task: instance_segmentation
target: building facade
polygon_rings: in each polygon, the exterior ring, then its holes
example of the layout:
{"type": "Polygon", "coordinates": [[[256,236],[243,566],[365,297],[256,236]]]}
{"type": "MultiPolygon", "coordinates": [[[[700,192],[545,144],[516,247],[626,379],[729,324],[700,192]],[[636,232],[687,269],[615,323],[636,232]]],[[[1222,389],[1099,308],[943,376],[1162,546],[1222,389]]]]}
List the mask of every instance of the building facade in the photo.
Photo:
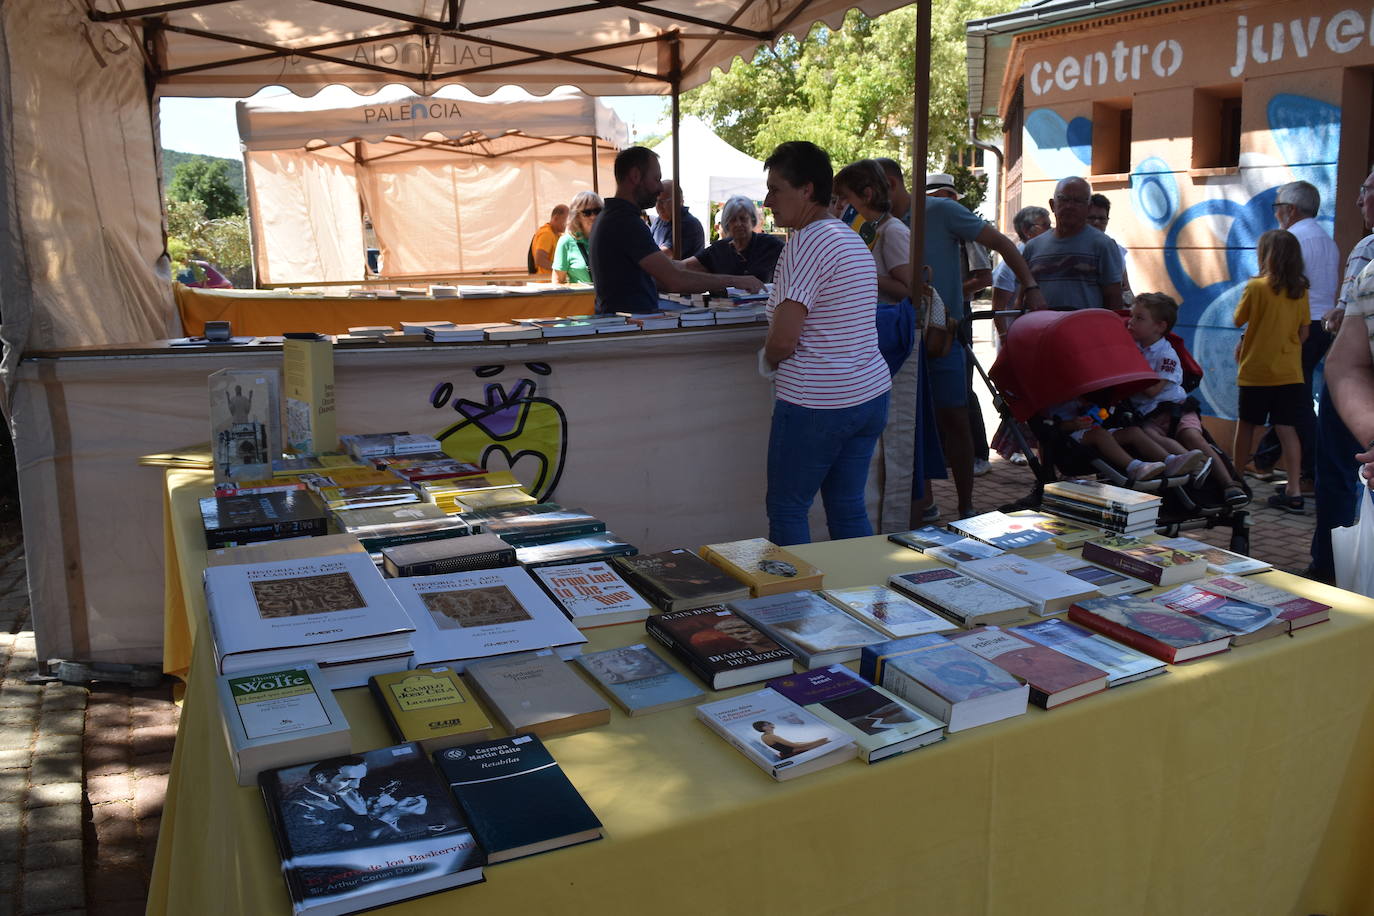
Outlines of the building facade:
{"type": "Polygon", "coordinates": [[[1318,218],[1345,255],[1366,231],[1354,202],[1374,156],[1374,7],[1354,7],[1342,0],[1190,0],[1172,3],[1062,1],[1034,3],[1009,14],[969,23],[970,108],[975,115],[1001,117],[1005,128],[1004,227],[1021,205],[1047,205],[1058,179],[1079,174],[1113,202],[1108,233],[1130,249],[1129,274],[1134,291],[1166,291],[1181,302],[1179,331],[1208,373],[1200,390],[1208,414],[1230,419],[1235,412],[1233,312],[1245,283],[1256,272],[1255,245],[1262,232],[1278,226],[1271,209],[1279,185],[1301,178],[1318,187],[1323,200],[1318,218]]]}

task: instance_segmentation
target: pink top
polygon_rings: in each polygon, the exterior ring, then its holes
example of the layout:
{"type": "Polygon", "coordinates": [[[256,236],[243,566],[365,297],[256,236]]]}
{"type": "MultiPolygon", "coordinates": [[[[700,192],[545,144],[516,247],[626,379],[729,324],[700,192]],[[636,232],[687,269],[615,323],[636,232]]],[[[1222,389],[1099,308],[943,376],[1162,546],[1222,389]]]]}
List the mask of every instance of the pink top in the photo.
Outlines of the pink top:
{"type": "Polygon", "coordinates": [[[788,241],[778,261],[773,292],[768,299],[767,312],[770,323],[777,304],[790,299],[804,306],[808,312],[795,354],[780,363],[775,378],[775,397],[799,406],[818,409],[839,409],[864,403],[891,389],[890,372],[879,350],[875,321],[877,286],[875,261],[859,235],[838,219],[821,218],[798,230],[788,241]]]}

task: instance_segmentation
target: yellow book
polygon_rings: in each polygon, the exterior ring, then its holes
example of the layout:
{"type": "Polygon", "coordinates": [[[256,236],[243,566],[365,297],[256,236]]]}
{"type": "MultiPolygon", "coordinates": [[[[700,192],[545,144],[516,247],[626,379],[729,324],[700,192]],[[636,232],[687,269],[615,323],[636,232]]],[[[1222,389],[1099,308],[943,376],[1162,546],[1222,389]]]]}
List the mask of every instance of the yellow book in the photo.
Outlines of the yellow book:
{"type": "Polygon", "coordinates": [[[702,558],[748,586],[753,598],[800,590],[819,589],[822,585],[822,571],[763,537],[750,539],[703,546],[699,552],[702,558]]]}
{"type": "Polygon", "coordinates": [[[369,680],[369,689],[380,704],[393,733],[400,742],[417,741],[428,752],[488,738],[493,735],[493,725],[487,714],[451,667],[416,669],[372,676],[369,680]]]}
{"type": "Polygon", "coordinates": [[[338,487],[348,487],[382,485],[405,483],[401,478],[389,471],[360,467],[330,467],[320,469],[313,473],[322,478],[326,478],[338,487]]]}
{"type": "Polygon", "coordinates": [[[286,419],[286,448],[297,455],[311,455],[336,447],[338,442],[335,419],[335,405],[333,343],[326,339],[314,341],[288,338],[283,343],[283,390],[286,419]]]}
{"type": "Polygon", "coordinates": [[[497,490],[458,494],[454,501],[457,511],[474,511],[537,504],[537,499],[518,488],[506,488],[497,490]]]}

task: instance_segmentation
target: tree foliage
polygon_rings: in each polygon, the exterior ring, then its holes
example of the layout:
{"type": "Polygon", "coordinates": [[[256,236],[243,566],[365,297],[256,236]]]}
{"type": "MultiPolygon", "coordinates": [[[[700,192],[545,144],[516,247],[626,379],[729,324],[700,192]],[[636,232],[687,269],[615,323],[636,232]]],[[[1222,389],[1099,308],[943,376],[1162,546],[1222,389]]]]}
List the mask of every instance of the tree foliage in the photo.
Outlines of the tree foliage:
{"type": "Polygon", "coordinates": [[[182,163],[177,167],[167,194],[169,201],[180,201],[184,202],[196,200],[203,202],[207,218],[216,219],[242,214],[244,209],[236,190],[227,163],[223,160],[201,158],[182,163]]]}
{"type": "Polygon", "coordinates": [[[170,239],[178,240],[193,252],[199,251],[210,261],[226,273],[243,271],[251,264],[251,253],[247,217],[241,213],[216,219],[208,218],[206,204],[198,199],[187,201],[169,200],[167,206],[168,234],[170,239]]]}
{"type": "MultiPolygon", "coordinates": [[[[724,140],[756,157],[765,158],[780,141],[807,139],[826,149],[837,166],[868,156],[888,156],[905,163],[910,161],[912,144],[915,7],[906,7],[872,19],[853,9],[837,31],[818,23],[803,40],[785,36],[772,47],[760,47],[751,61],[737,61],[729,73],[714,72],[709,82],[683,95],[683,110],[704,119],[724,140]]],[[[929,170],[943,170],[949,153],[967,144],[967,80],[965,66],[965,21],[1014,9],[1018,0],[954,0],[933,4],[930,104],[929,170]]]]}

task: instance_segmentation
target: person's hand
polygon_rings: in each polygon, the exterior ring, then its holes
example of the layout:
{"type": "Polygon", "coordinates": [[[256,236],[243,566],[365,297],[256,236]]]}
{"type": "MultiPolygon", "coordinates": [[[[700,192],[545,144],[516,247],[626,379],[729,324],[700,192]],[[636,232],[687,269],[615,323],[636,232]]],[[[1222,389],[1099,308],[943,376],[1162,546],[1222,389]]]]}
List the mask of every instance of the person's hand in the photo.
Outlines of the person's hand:
{"type": "Polygon", "coordinates": [[[1042,290],[1038,287],[1034,288],[1026,289],[1023,294],[1022,303],[1024,308],[1031,311],[1042,310],[1049,307],[1042,290]]]}
{"type": "Polygon", "coordinates": [[[1365,451],[1355,455],[1356,460],[1362,463],[1362,467],[1360,472],[1365,479],[1367,485],[1370,489],[1374,489],[1374,443],[1372,443],[1370,448],[1365,451]]]}
{"type": "Polygon", "coordinates": [[[734,276],[733,281],[730,285],[736,288],[741,289],[751,294],[757,293],[761,291],[763,287],[762,283],[758,278],[751,275],[734,276]]]}
{"type": "Polygon", "coordinates": [[[1334,335],[1338,332],[1344,317],[1345,311],[1343,308],[1334,308],[1326,313],[1322,320],[1322,328],[1330,334],[1334,335]]]}

